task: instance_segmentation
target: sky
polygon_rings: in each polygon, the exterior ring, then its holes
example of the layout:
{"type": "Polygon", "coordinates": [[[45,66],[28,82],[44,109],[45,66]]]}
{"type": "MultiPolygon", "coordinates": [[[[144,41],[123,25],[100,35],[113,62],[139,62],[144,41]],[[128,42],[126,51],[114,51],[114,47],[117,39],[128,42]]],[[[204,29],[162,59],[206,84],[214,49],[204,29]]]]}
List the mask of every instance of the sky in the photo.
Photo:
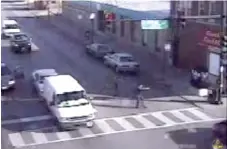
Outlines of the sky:
{"type": "Polygon", "coordinates": [[[116,6],[127,9],[142,11],[150,11],[155,10],[153,11],[162,10],[170,10],[170,1],[166,0],[148,0],[90,0],[92,1],[114,5],[118,5],[116,6]]]}

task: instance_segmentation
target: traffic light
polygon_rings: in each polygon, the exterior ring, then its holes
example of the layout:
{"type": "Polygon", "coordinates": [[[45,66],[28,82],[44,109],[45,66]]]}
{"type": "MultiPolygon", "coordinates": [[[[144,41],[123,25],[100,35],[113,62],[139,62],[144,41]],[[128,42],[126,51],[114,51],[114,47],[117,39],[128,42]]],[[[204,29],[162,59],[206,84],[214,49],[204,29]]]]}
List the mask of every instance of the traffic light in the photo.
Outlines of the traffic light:
{"type": "Polygon", "coordinates": [[[227,67],[227,35],[223,35],[221,38],[221,42],[220,40],[221,44],[221,60],[223,65],[227,67]]]}
{"type": "Polygon", "coordinates": [[[221,42],[222,52],[227,53],[227,35],[223,35],[221,38],[221,42]]]}

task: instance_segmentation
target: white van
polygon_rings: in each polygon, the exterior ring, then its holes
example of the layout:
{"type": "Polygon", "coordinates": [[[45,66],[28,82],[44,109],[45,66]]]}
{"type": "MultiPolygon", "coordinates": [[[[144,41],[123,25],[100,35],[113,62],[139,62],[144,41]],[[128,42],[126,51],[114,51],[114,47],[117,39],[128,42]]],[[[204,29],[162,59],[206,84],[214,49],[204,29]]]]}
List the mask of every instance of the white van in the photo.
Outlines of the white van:
{"type": "Polygon", "coordinates": [[[2,29],[2,36],[3,38],[7,37],[11,37],[12,35],[16,33],[20,33],[21,32],[20,28],[18,24],[15,20],[3,20],[2,29]]]}
{"type": "Polygon", "coordinates": [[[53,76],[47,77],[44,79],[43,96],[46,101],[48,106],[52,113],[56,118],[58,123],[58,126],[60,126],[60,128],[69,129],[82,124],[86,124],[87,127],[92,127],[93,125],[93,121],[95,118],[95,114],[97,110],[93,108],[90,101],[87,99],[86,92],[82,86],[73,77],[69,75],[56,75],[58,76],[53,76]]]}

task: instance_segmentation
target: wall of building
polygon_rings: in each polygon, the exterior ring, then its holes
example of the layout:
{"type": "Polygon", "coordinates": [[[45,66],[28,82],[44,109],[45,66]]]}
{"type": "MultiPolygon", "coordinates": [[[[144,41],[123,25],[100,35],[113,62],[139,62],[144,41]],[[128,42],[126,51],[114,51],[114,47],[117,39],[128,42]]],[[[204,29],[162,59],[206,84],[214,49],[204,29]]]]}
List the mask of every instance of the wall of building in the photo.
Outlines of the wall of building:
{"type": "Polygon", "coordinates": [[[187,24],[185,28],[181,30],[180,37],[180,49],[179,53],[180,55],[179,67],[184,68],[194,68],[197,66],[204,66],[208,67],[209,65],[209,60],[208,60],[210,51],[211,52],[221,52],[218,50],[220,47],[220,27],[216,25],[210,25],[202,23],[194,22],[187,22],[187,24]]]}
{"type": "MultiPolygon", "coordinates": [[[[89,18],[89,15],[93,12],[97,12],[99,8],[97,4],[91,2],[86,5],[78,2],[72,1],[63,1],[62,6],[62,15],[65,17],[70,19],[76,23],[80,23],[87,26],[87,28],[90,28],[91,26],[89,18]]],[[[138,45],[143,46],[143,38],[144,34],[142,30],[141,31],[141,26],[140,21],[128,21],[130,20],[124,21],[124,36],[121,36],[121,22],[118,18],[124,17],[127,19],[134,19],[127,16],[121,16],[121,14],[116,14],[116,17],[118,21],[116,23],[116,32],[111,34],[119,39],[129,43],[138,45]],[[131,29],[132,23],[133,22],[133,29],[131,29]]],[[[150,47],[151,51],[155,51],[154,48],[158,46],[162,49],[164,45],[169,38],[169,30],[160,30],[156,35],[156,31],[153,31],[149,30],[151,31],[146,31],[147,33],[147,44],[144,46],[150,47]]],[[[113,13],[117,11],[116,8],[112,7],[108,11],[113,12],[113,13]]],[[[95,28],[97,28],[97,20],[95,20],[95,28]]],[[[99,3],[99,7],[104,8],[100,5],[99,3]]]]}

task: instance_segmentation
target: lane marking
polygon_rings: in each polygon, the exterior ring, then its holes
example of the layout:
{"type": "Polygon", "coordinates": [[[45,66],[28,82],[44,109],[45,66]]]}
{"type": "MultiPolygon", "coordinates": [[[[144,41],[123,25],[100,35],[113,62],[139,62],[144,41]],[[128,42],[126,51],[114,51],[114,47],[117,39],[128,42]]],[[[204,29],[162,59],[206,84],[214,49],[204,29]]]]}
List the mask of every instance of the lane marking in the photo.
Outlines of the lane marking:
{"type": "Polygon", "coordinates": [[[142,116],[133,116],[133,118],[137,120],[139,122],[145,127],[148,128],[152,128],[156,127],[156,125],[148,120],[142,116]]]}
{"type": "Polygon", "coordinates": [[[15,146],[24,146],[25,144],[22,137],[20,133],[11,133],[13,134],[9,134],[9,139],[12,145],[15,146]]]}
{"type": "Polygon", "coordinates": [[[153,116],[158,119],[165,123],[165,125],[175,125],[176,123],[167,117],[162,114],[163,113],[157,112],[158,113],[153,113],[149,115],[153,116]]]}
{"type": "Polygon", "coordinates": [[[53,119],[53,116],[49,115],[45,115],[43,116],[29,117],[17,119],[8,120],[4,120],[0,123],[3,125],[11,124],[22,123],[29,122],[40,121],[53,119]]]}
{"type": "Polygon", "coordinates": [[[188,117],[179,111],[172,111],[169,113],[171,113],[178,118],[184,121],[185,122],[191,122],[196,121],[188,117]]]}
{"type": "Polygon", "coordinates": [[[42,133],[31,132],[31,134],[35,142],[42,144],[48,143],[48,140],[44,134],[42,133]]]}
{"type": "Polygon", "coordinates": [[[102,120],[96,120],[95,123],[103,132],[109,132],[110,133],[116,131],[113,129],[112,128],[107,122],[106,123],[104,119],[104,121],[102,120]]]}
{"type": "Polygon", "coordinates": [[[88,128],[82,128],[84,127],[80,128],[79,127],[78,131],[82,136],[87,137],[92,137],[96,135],[88,128]]]}
{"type": "Polygon", "coordinates": [[[193,109],[189,111],[191,112],[191,113],[200,118],[203,120],[208,119],[212,119],[212,118],[205,114],[206,113],[200,112],[200,111],[196,109],[193,109]]]}
{"type": "Polygon", "coordinates": [[[57,137],[61,140],[64,139],[68,139],[72,138],[70,134],[67,132],[56,132],[57,137]]]}
{"type": "MultiPolygon", "coordinates": [[[[191,124],[197,124],[207,122],[221,121],[227,119],[225,118],[215,118],[217,119],[212,119],[197,121],[191,122],[179,123],[175,123],[177,124],[172,126],[168,125],[164,125],[151,128],[142,128],[134,130],[127,130],[117,131],[109,133],[102,133],[90,135],[79,137],[66,139],[60,140],[49,141],[46,143],[44,144],[50,144],[62,142],[69,141],[85,139],[90,138],[99,137],[101,136],[114,134],[121,133],[130,132],[134,131],[134,132],[146,130],[152,129],[156,129],[172,127],[177,126],[191,124]]],[[[44,143],[31,143],[33,144],[28,144],[20,146],[18,145],[16,146],[17,148],[33,146],[41,145],[44,143]]]]}
{"type": "Polygon", "coordinates": [[[113,118],[113,120],[115,120],[118,124],[122,125],[120,126],[122,127],[126,130],[134,130],[138,128],[136,128],[126,120],[123,118],[113,118]]]}

